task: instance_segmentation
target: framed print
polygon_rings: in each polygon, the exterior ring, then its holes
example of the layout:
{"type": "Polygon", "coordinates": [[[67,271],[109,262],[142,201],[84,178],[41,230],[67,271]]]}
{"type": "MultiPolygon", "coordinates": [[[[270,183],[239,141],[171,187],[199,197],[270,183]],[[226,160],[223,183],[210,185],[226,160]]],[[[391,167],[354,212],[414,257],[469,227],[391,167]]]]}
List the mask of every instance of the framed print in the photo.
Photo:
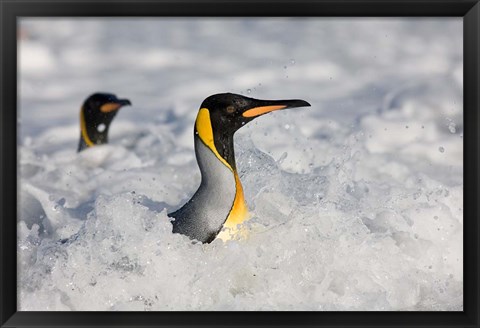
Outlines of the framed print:
{"type": "Polygon", "coordinates": [[[298,2],[170,1],[39,1],[1,1],[2,30],[1,133],[2,228],[1,327],[56,326],[439,326],[478,327],[478,319],[478,91],[479,5],[477,1],[302,1],[298,2]]]}

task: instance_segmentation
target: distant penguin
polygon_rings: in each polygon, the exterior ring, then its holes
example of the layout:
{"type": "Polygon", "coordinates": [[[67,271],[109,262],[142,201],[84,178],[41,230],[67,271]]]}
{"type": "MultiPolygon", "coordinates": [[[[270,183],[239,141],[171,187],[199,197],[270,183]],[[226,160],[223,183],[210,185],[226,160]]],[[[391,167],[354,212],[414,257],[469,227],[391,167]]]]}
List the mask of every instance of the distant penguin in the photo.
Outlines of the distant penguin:
{"type": "Polygon", "coordinates": [[[211,243],[217,236],[224,240],[230,239],[237,231],[237,225],[242,223],[248,217],[248,212],[245,202],[242,187],[236,167],[233,136],[235,132],[243,126],[257,117],[276,110],[298,107],[311,106],[308,102],[301,100],[260,100],[246,97],[236,94],[225,93],[213,95],[205,99],[201,105],[194,125],[194,144],[196,157],[201,173],[201,183],[198,189],[191,199],[178,210],[167,215],[173,218],[173,232],[186,235],[203,243],[211,243]]]}
{"type": "Polygon", "coordinates": [[[87,98],[81,108],[80,113],[80,129],[81,131],[78,152],[92,146],[108,143],[108,132],[110,124],[118,111],[122,106],[131,105],[131,102],[127,99],[118,99],[116,95],[108,93],[95,93],[87,98]]]}

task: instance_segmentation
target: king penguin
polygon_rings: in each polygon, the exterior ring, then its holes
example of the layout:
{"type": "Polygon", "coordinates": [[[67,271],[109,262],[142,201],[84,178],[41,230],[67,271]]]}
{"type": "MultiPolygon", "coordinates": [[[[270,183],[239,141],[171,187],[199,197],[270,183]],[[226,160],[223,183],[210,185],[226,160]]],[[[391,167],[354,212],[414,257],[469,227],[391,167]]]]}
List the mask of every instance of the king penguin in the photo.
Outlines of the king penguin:
{"type": "Polygon", "coordinates": [[[243,126],[258,117],[273,111],[289,108],[311,106],[307,101],[295,99],[289,100],[261,100],[230,93],[223,93],[210,96],[204,100],[200,107],[194,126],[194,145],[197,162],[201,173],[201,182],[199,188],[188,202],[176,211],[168,214],[173,220],[173,232],[183,234],[202,243],[211,243],[217,236],[224,240],[230,239],[236,231],[237,226],[246,220],[248,216],[248,211],[245,203],[242,186],[236,167],[234,149],[234,133],[243,126]]]}
{"type": "Polygon", "coordinates": [[[131,105],[131,102],[127,99],[118,99],[116,95],[108,93],[94,93],[85,100],[80,111],[80,129],[81,131],[78,152],[92,146],[108,143],[108,132],[110,124],[120,108],[126,105],[131,105]]]}

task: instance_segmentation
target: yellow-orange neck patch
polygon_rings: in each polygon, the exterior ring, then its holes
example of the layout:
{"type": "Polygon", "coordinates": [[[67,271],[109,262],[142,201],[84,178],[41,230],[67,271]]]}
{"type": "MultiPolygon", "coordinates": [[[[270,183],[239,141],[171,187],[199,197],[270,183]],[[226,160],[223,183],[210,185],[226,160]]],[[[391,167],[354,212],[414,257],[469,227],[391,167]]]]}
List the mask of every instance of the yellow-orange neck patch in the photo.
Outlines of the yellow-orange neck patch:
{"type": "Polygon", "coordinates": [[[218,152],[215,146],[214,141],[213,130],[211,124],[210,116],[208,108],[201,108],[198,113],[195,125],[197,133],[200,138],[210,150],[214,153],[217,158],[233,172],[233,168],[230,165],[218,152]]]}
{"type": "Polygon", "coordinates": [[[94,146],[94,144],[88,135],[84,116],[84,113],[83,106],[80,111],[80,122],[81,132],[82,138],[87,146],[88,147],[94,146]]]}
{"type": "Polygon", "coordinates": [[[224,241],[230,240],[234,238],[238,238],[245,239],[248,235],[248,231],[246,227],[241,225],[243,223],[249,218],[248,209],[244,198],[243,189],[238,174],[234,171],[236,186],[236,193],[234,202],[226,221],[223,226],[223,230],[216,236],[224,241]]]}

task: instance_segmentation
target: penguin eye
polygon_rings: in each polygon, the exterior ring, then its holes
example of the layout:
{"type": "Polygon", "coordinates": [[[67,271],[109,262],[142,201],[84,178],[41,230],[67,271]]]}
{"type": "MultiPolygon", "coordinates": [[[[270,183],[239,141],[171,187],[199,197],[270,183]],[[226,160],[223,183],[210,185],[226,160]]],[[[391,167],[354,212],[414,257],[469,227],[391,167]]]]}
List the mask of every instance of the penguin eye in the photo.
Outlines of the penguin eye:
{"type": "Polygon", "coordinates": [[[226,112],[230,114],[234,113],[235,111],[235,107],[231,105],[226,107],[226,112]]]}

